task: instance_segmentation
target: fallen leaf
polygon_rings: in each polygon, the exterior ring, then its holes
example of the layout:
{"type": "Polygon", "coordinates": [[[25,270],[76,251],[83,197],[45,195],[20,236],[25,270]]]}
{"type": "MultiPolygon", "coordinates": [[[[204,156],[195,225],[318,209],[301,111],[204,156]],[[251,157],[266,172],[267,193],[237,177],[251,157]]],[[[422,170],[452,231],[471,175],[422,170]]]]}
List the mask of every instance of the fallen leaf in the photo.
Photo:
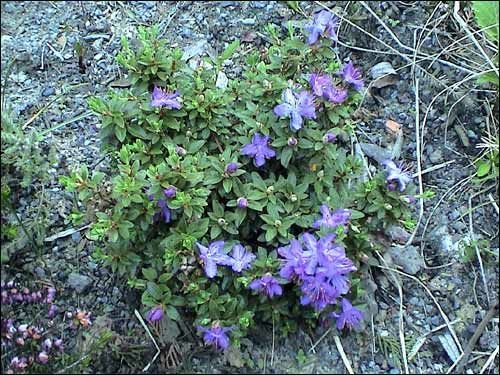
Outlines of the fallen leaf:
{"type": "Polygon", "coordinates": [[[401,129],[401,125],[398,123],[392,120],[388,119],[387,121],[386,119],[386,129],[391,133],[395,135],[398,134],[401,129]]]}
{"type": "Polygon", "coordinates": [[[247,42],[251,43],[252,42],[256,39],[257,35],[256,33],[252,31],[248,31],[242,36],[241,41],[243,42],[247,42]]]}
{"type": "Polygon", "coordinates": [[[66,45],[66,39],[65,35],[62,35],[58,38],[57,39],[56,43],[62,47],[66,45]]]}
{"type": "Polygon", "coordinates": [[[370,85],[375,88],[380,88],[395,84],[399,79],[399,77],[397,73],[389,62],[380,62],[371,68],[370,71],[373,81],[370,85]]]}

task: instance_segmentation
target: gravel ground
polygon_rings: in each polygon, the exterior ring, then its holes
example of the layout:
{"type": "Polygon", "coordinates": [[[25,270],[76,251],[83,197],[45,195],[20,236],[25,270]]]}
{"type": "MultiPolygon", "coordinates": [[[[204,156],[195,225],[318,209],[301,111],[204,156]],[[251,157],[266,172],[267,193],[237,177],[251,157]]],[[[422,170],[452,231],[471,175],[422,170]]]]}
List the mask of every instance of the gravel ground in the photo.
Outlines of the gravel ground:
{"type": "MultiPolygon", "coordinates": [[[[367,298],[373,314],[361,332],[341,337],[341,342],[354,371],[360,373],[399,373],[403,367],[394,356],[382,349],[393,343],[399,348],[400,299],[397,284],[402,287],[404,325],[408,353],[415,347],[415,339],[425,337],[423,344],[408,364],[410,372],[443,373],[453,364],[453,353],[444,347],[451,337],[443,316],[449,319],[463,349],[488,310],[488,297],[491,305],[498,297],[498,258],[484,256],[484,279],[476,262],[462,262],[458,246],[472,236],[490,240],[492,248],[498,249],[498,214],[487,201],[487,194],[475,194],[480,190],[464,179],[474,171],[471,162],[478,152],[475,147],[487,125],[484,102],[496,100],[488,90],[471,90],[472,86],[458,88],[455,93],[438,97],[428,113],[423,135],[422,170],[454,161],[422,176],[424,190],[434,190],[435,197],[425,201],[422,224],[410,248],[394,248],[384,258],[388,266],[411,272],[414,278],[375,268],[366,277],[365,284],[371,288],[367,298]],[[469,224],[469,197],[475,209],[472,214],[473,235],[469,224]],[[449,190],[463,183],[461,189],[449,190]]],[[[259,34],[268,22],[281,26],[288,20],[302,20],[303,16],[294,12],[284,3],[260,1],[240,2],[227,1],[211,2],[8,2],[2,2],[1,46],[2,83],[9,63],[15,58],[6,91],[14,112],[24,122],[43,110],[29,126],[39,130],[48,129],[87,113],[86,97],[107,91],[109,83],[123,76],[114,61],[122,34],[133,39],[137,25],[158,23],[164,37],[192,52],[219,53],[227,44],[238,37],[259,48],[265,42],[259,34]],[[75,42],[81,39],[86,42],[85,73],[81,73],[74,49],[75,42]]],[[[90,259],[94,245],[78,232],[70,236],[47,243],[42,264],[28,258],[21,269],[5,266],[1,276],[26,281],[31,272],[36,280],[48,280],[56,286],[62,310],[78,305],[106,319],[121,343],[150,346],[137,361],[102,360],[90,365],[98,372],[118,371],[124,373],[141,370],[156,353],[132,311],[140,304],[140,297],[126,286],[126,282],[90,259]]],[[[387,119],[399,123],[403,131],[401,157],[417,171],[415,92],[411,66],[400,56],[363,51],[359,49],[387,51],[381,43],[367,37],[365,31],[401,51],[389,32],[361,5],[336,2],[339,9],[345,8],[351,21],[363,26],[364,33],[345,22],[341,25],[340,40],[358,49],[338,46],[340,59],[351,58],[362,67],[368,78],[371,66],[387,60],[398,73],[397,82],[382,88],[374,88],[366,96],[358,116],[359,142],[386,147],[395,141],[386,128],[387,119]]],[[[258,372],[341,373],[346,371],[332,333],[327,335],[311,350],[323,332],[301,332],[285,339],[277,338],[272,351],[272,327],[261,327],[243,345],[242,361],[235,352],[217,358],[191,340],[179,346],[185,360],[176,371],[215,372],[258,372]],[[299,359],[299,349],[306,354],[299,359]]],[[[45,204],[49,213],[47,236],[68,229],[65,219],[71,211],[72,195],[65,194],[56,177],[83,163],[106,171],[106,161],[101,161],[95,117],[91,115],[49,132],[44,142],[56,147],[58,159],[49,172],[54,179],[46,188],[45,204]]],[[[371,2],[370,6],[406,46],[414,46],[414,31],[425,24],[432,12],[434,21],[450,12],[444,3],[437,7],[435,3],[371,2]]],[[[465,77],[465,72],[436,61],[427,74],[419,71],[420,119],[441,90],[465,77]]],[[[477,373],[498,345],[498,325],[490,323],[478,341],[468,369],[477,373]]],[[[420,51],[431,54],[442,49],[443,35],[453,32],[443,24],[423,41],[420,51]]],[[[29,207],[36,203],[28,196],[22,197],[19,212],[22,217],[29,216],[29,207]]],[[[152,371],[174,371],[161,360],[153,365],[152,371]]],[[[241,71],[235,62],[226,65],[227,75],[237,75],[241,71]]],[[[317,7],[314,3],[301,2],[304,13],[311,14],[317,7]]],[[[390,247],[394,236],[386,232],[384,245],[390,247]]],[[[498,197],[497,186],[487,192],[498,197]]],[[[499,370],[497,358],[490,372],[499,370]]]]}

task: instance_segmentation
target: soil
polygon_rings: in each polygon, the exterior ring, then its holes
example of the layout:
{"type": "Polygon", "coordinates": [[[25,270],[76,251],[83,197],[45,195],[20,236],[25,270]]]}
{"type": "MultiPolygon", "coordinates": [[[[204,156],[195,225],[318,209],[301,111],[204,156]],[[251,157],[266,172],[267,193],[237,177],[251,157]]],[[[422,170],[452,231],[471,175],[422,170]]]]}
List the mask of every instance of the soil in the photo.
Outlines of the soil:
{"type": "MultiPolygon", "coordinates": [[[[372,82],[369,72],[376,63],[388,61],[397,72],[397,82],[385,87],[368,90],[356,118],[358,142],[389,148],[395,141],[394,135],[386,129],[386,120],[397,121],[403,132],[401,155],[413,172],[417,171],[417,129],[422,139],[421,168],[438,167],[422,176],[423,190],[435,192],[434,198],[425,200],[421,223],[413,241],[418,272],[413,277],[374,267],[364,278],[371,291],[366,298],[371,310],[362,330],[340,336],[340,342],[355,373],[399,373],[405,370],[395,355],[383,350],[392,347],[400,348],[400,297],[397,286],[401,285],[403,325],[409,354],[423,342],[407,364],[411,373],[441,373],[447,371],[456,359],[446,342],[453,340],[444,318],[449,320],[460,344],[464,349],[491,305],[498,300],[498,212],[489,201],[488,194],[498,199],[498,187],[493,181],[481,186],[464,179],[474,173],[473,161],[479,153],[477,147],[488,126],[487,103],[495,102],[497,93],[471,81],[440,94],[442,90],[467,77],[467,72],[445,63],[456,61],[449,57],[435,62],[424,72],[400,55],[413,53],[404,49],[370,12],[358,2],[324,2],[343,12],[348,20],[363,27],[363,32],[345,21],[341,23],[337,52],[342,62],[350,59],[361,66],[368,83],[372,82]],[[474,238],[489,240],[493,254],[482,252],[482,272],[476,257],[467,263],[460,254],[461,245],[474,238]],[[416,124],[416,93],[414,75],[418,78],[420,123],[416,124]],[[392,51],[387,44],[400,53],[384,54],[392,51]],[[369,32],[380,40],[368,37],[369,32]]],[[[13,61],[5,92],[16,116],[23,123],[36,116],[27,129],[45,130],[67,121],[71,122],[48,133],[43,142],[57,149],[57,159],[50,170],[51,180],[45,187],[44,201],[35,200],[32,189],[19,199],[18,214],[24,219],[32,218],[40,204],[47,213],[46,237],[72,227],[67,221],[74,198],[63,190],[57,178],[83,164],[106,171],[106,161],[101,159],[96,116],[90,115],[78,120],[78,116],[89,112],[85,101],[89,96],[107,91],[110,84],[124,76],[113,59],[120,48],[120,37],[135,38],[137,25],[159,24],[164,37],[192,53],[219,53],[227,44],[238,38],[255,47],[265,46],[264,28],[269,22],[285,28],[288,20],[299,22],[305,17],[282,2],[252,1],[181,2],[2,2],[1,41],[2,83],[6,80],[7,67],[13,61]],[[84,39],[86,52],[81,63],[73,45],[84,39]]],[[[88,365],[87,371],[129,373],[139,371],[151,361],[156,351],[150,339],[134,314],[134,309],[140,310],[140,296],[127,286],[126,279],[114,274],[90,257],[96,246],[80,231],[44,244],[42,259],[28,255],[18,264],[2,264],[2,280],[13,280],[26,286],[43,281],[56,286],[59,311],[73,311],[77,307],[90,311],[96,320],[92,330],[112,329],[114,347],[127,348],[128,356],[107,353],[88,365]]],[[[231,351],[223,355],[215,355],[191,334],[177,338],[180,361],[172,362],[166,346],[148,372],[242,373],[247,372],[292,373],[343,373],[347,370],[340,354],[334,331],[300,332],[285,338],[268,326],[256,328],[242,344],[241,353],[231,351]]],[[[448,3],[399,2],[369,2],[368,6],[396,35],[401,44],[413,48],[423,26],[429,20],[427,31],[437,24],[423,39],[418,53],[433,55],[457,32],[448,3]]],[[[483,332],[465,369],[477,373],[499,344],[497,315],[483,332]]],[[[385,256],[387,267],[407,269],[410,257],[385,256]]],[[[303,12],[308,16],[321,7],[312,2],[299,2],[303,12]]],[[[225,65],[228,76],[240,74],[236,58],[225,65]]],[[[68,348],[81,345],[81,335],[65,336],[68,348]]],[[[498,356],[485,373],[498,372],[498,356]]],[[[418,199],[415,205],[415,218],[419,217],[418,199]]],[[[61,318],[53,324],[66,324],[61,318]]]]}

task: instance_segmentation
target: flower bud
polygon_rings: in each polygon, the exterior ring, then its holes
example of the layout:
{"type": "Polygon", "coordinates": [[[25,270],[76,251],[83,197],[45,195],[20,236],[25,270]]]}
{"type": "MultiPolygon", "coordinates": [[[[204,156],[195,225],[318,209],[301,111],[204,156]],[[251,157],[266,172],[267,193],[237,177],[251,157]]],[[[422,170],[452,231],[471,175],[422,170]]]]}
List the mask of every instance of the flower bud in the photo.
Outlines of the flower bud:
{"type": "Polygon", "coordinates": [[[21,324],[23,325],[19,325],[17,329],[17,330],[19,333],[23,333],[27,331],[28,325],[26,324],[21,324]]]}
{"type": "Polygon", "coordinates": [[[320,171],[319,171],[317,175],[318,177],[319,178],[323,178],[324,176],[324,171],[322,170],[320,171]]]}
{"type": "Polygon", "coordinates": [[[52,304],[49,309],[47,317],[51,319],[53,318],[57,315],[58,311],[58,307],[56,305],[52,304]]]}
{"type": "Polygon", "coordinates": [[[243,197],[239,197],[237,200],[237,206],[240,208],[246,208],[248,205],[248,201],[247,199],[243,197]]]}
{"type": "Polygon", "coordinates": [[[176,192],[177,190],[175,186],[169,186],[168,188],[164,189],[164,195],[168,198],[170,199],[175,197],[176,196],[176,192]]]}
{"type": "Polygon", "coordinates": [[[297,145],[298,141],[295,137],[290,137],[288,140],[288,146],[294,147],[293,146],[297,145]]]}
{"type": "Polygon", "coordinates": [[[296,202],[298,198],[297,197],[295,194],[291,194],[290,199],[292,202],[296,202]]]}
{"type": "Polygon", "coordinates": [[[185,156],[187,152],[185,149],[179,146],[176,146],[176,152],[178,155],[179,156],[185,156]]]}
{"type": "Polygon", "coordinates": [[[25,342],[23,338],[21,337],[17,337],[15,341],[16,343],[17,344],[21,346],[24,346],[25,342]]]}
{"type": "Polygon", "coordinates": [[[384,208],[387,210],[392,210],[393,206],[391,204],[387,203],[384,205],[384,208]]]}
{"type": "Polygon", "coordinates": [[[281,220],[275,220],[274,225],[276,227],[280,227],[282,224],[281,220]]]}
{"type": "Polygon", "coordinates": [[[273,187],[272,185],[268,187],[266,191],[267,191],[268,194],[272,194],[274,191],[274,185],[273,187]]]}
{"type": "Polygon", "coordinates": [[[237,171],[238,167],[238,164],[236,163],[232,162],[228,164],[227,164],[225,168],[225,172],[228,174],[231,174],[237,171]]]}
{"type": "Polygon", "coordinates": [[[219,218],[218,220],[218,224],[222,226],[226,225],[226,220],[223,218],[219,218]]]}
{"type": "Polygon", "coordinates": [[[48,362],[49,357],[47,353],[43,351],[38,354],[37,358],[40,363],[45,364],[48,362]]]}
{"type": "Polygon", "coordinates": [[[191,137],[193,135],[191,131],[189,130],[186,131],[186,136],[189,137],[191,137]]]}
{"type": "Polygon", "coordinates": [[[323,137],[323,143],[332,143],[336,141],[336,135],[335,135],[332,133],[326,133],[323,137]]]}

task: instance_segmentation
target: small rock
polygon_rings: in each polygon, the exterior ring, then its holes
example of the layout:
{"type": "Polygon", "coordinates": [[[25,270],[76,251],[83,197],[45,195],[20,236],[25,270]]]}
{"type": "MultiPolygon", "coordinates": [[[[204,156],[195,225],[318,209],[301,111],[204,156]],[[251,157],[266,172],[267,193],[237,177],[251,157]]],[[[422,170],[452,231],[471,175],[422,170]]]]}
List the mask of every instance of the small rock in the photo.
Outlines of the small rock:
{"type": "Polygon", "coordinates": [[[256,22],[257,21],[253,18],[246,18],[241,21],[241,23],[244,25],[254,25],[256,22]]]}
{"type": "Polygon", "coordinates": [[[442,151],[439,149],[437,149],[429,155],[429,159],[432,163],[436,164],[442,162],[443,158],[442,151]]]}
{"type": "Polygon", "coordinates": [[[46,277],[46,274],[44,270],[40,267],[39,266],[35,267],[34,271],[38,278],[43,279],[47,278],[46,277]]]}
{"type": "Polygon", "coordinates": [[[55,89],[52,87],[46,87],[42,92],[42,96],[47,97],[55,94],[55,89]]]}
{"type": "Polygon", "coordinates": [[[419,272],[422,267],[424,267],[424,263],[421,257],[417,247],[413,246],[409,246],[405,247],[392,247],[388,252],[391,256],[395,264],[401,266],[405,272],[409,274],[414,275],[419,272]]]}
{"type": "Polygon", "coordinates": [[[69,276],[67,281],[70,287],[75,290],[79,293],[83,293],[91,284],[92,283],[92,279],[90,277],[76,273],[72,272],[69,276]]]}
{"type": "Polygon", "coordinates": [[[393,241],[402,244],[406,243],[409,239],[411,235],[403,228],[399,226],[392,225],[387,228],[386,229],[384,233],[393,241]]]}

